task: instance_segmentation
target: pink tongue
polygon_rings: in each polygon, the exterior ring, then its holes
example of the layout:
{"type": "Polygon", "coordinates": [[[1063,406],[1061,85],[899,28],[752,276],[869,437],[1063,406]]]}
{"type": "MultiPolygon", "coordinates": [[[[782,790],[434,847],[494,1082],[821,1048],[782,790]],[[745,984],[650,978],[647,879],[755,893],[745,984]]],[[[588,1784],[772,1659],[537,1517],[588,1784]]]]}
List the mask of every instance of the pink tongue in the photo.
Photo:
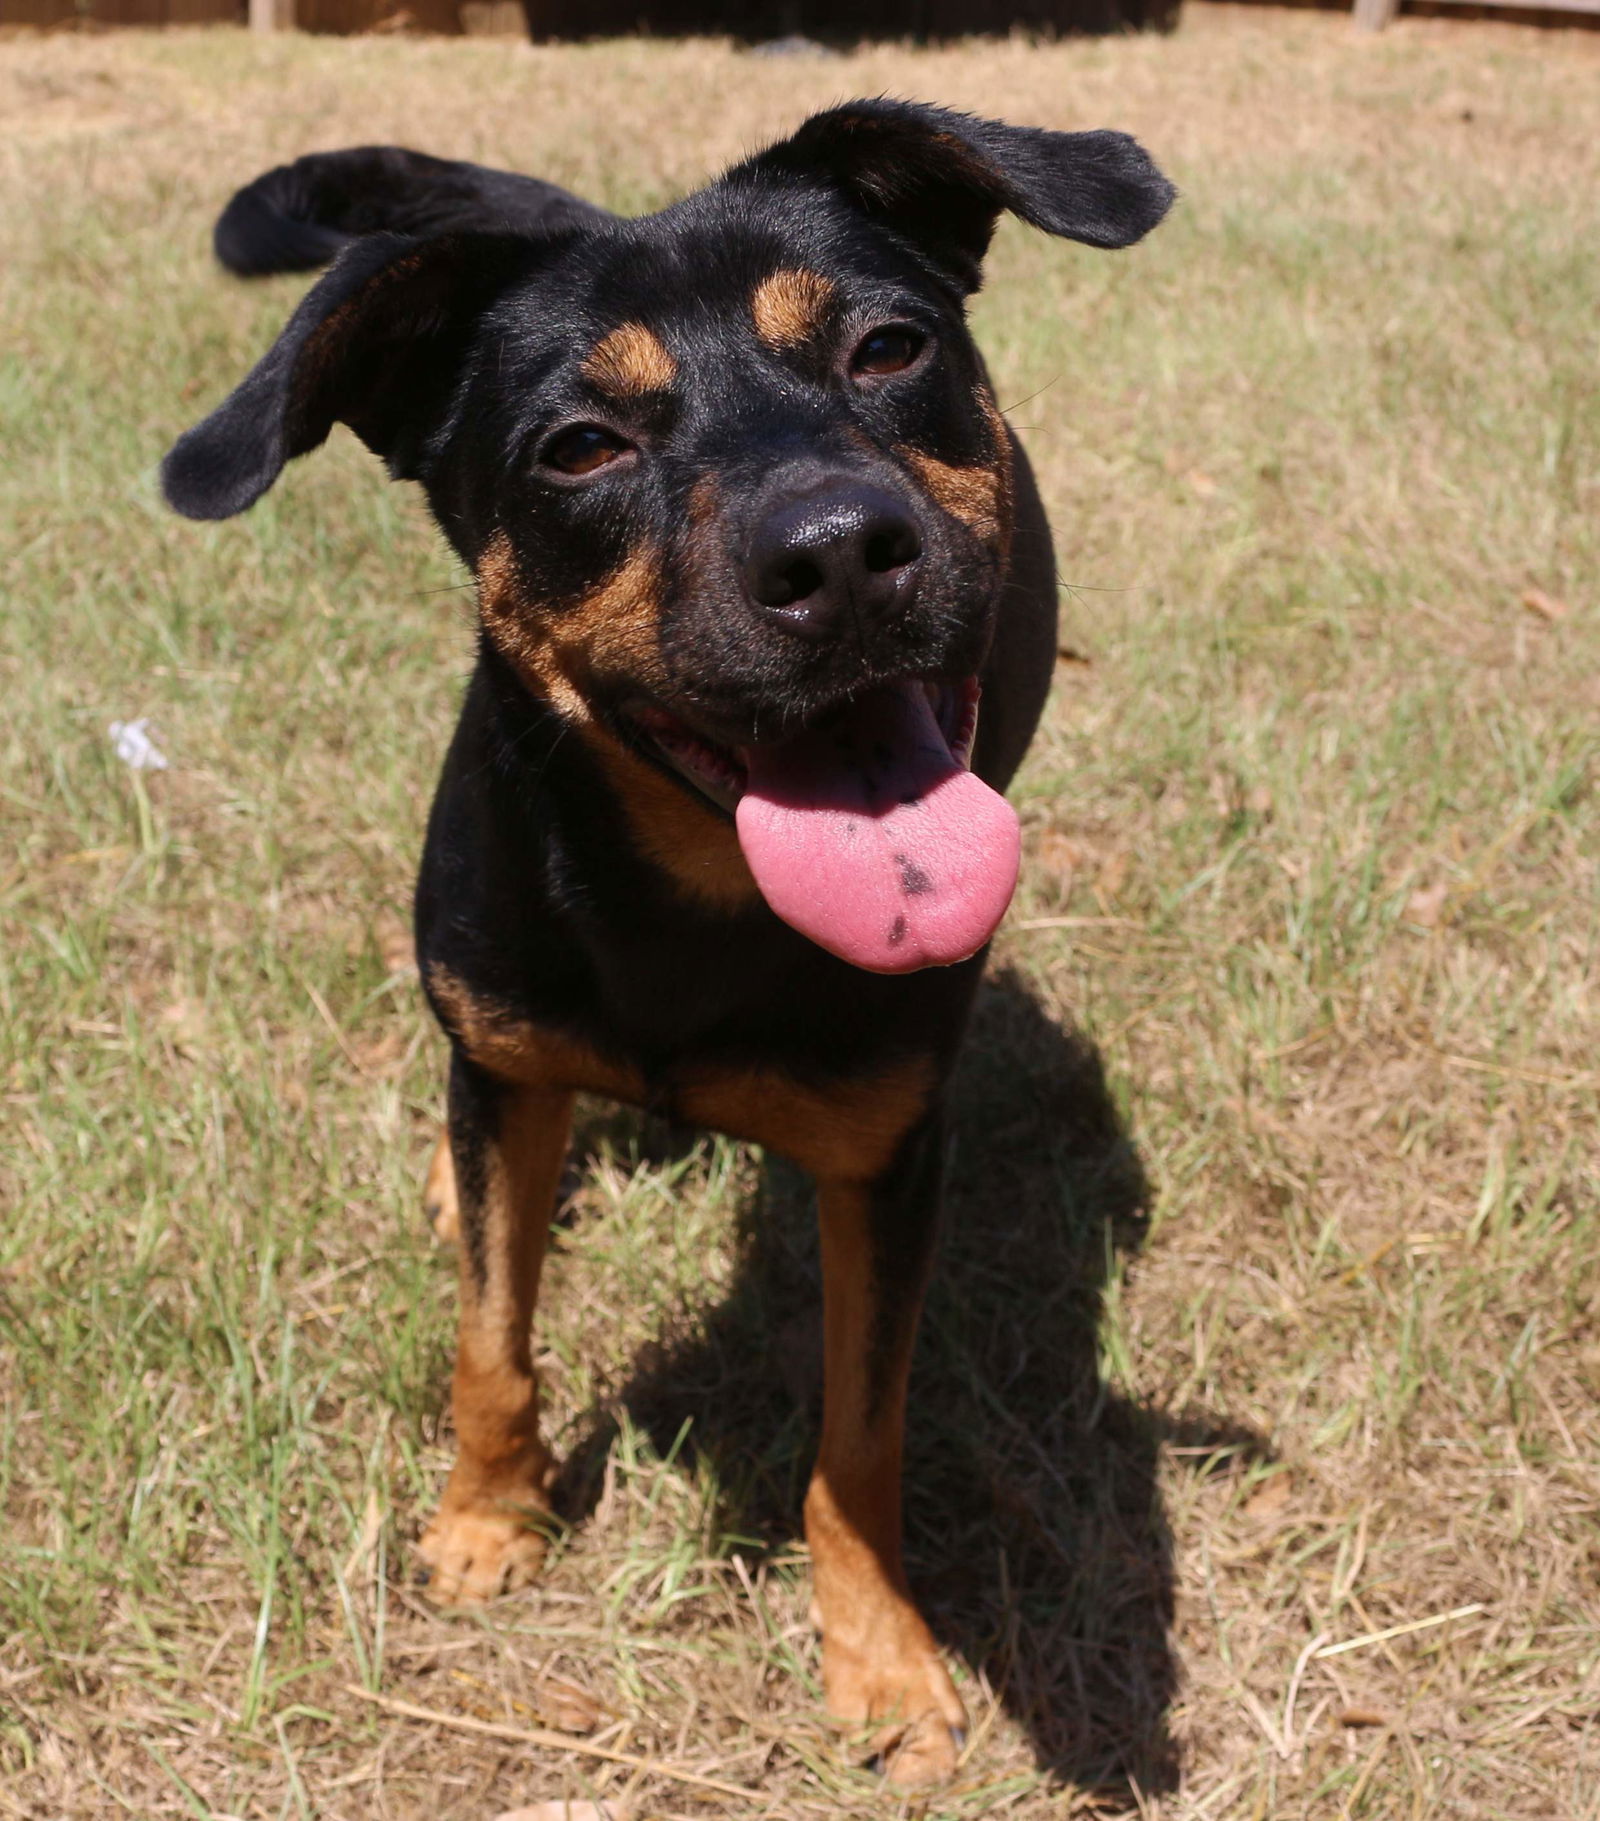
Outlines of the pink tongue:
{"type": "Polygon", "coordinates": [[[745,750],[748,785],[735,813],[739,841],[759,889],[775,913],[820,946],[858,968],[896,974],[963,961],[986,943],[1005,912],[1016,883],[1020,850],[1019,823],[1006,801],[955,761],[920,684],[902,684],[876,690],[827,723],[790,741],[745,750]]]}

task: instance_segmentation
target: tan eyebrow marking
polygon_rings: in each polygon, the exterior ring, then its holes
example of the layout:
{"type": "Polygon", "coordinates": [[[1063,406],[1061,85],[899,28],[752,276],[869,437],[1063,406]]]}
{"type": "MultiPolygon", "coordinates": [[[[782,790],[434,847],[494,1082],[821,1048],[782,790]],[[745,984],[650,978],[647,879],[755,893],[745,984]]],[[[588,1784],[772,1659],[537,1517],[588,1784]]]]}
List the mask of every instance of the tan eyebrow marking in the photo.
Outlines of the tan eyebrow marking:
{"type": "Polygon", "coordinates": [[[798,347],[814,334],[833,301],[836,289],[832,281],[819,273],[793,268],[779,270],[760,282],[752,293],[751,308],[757,335],[764,344],[776,350],[798,347]]]}
{"type": "Polygon", "coordinates": [[[656,334],[641,323],[626,323],[611,331],[596,344],[582,364],[583,375],[612,397],[625,399],[669,389],[677,374],[677,360],[656,334]]]}

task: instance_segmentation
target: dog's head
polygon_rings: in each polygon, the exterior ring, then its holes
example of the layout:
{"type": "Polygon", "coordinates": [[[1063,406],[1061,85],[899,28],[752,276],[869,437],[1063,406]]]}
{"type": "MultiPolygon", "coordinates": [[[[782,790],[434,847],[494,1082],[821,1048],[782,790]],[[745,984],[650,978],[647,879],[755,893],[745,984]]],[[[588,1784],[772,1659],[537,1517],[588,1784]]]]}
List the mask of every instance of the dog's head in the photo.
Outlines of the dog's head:
{"type": "MultiPolygon", "coordinates": [[[[939,896],[926,854],[947,874],[962,850],[1007,842],[973,779],[938,790],[970,745],[977,684],[1006,572],[1011,510],[1008,437],[963,319],[998,215],[1007,209],[1044,230],[1106,248],[1132,244],[1161,219],[1173,191],[1139,147],[1122,134],[1027,130],[884,100],[840,106],[660,215],[531,234],[464,233],[420,240],[379,233],[356,242],[307,296],[273,349],[228,401],[176,445],[163,472],[169,500],[192,517],[239,513],[342,420],[401,476],[422,482],[442,527],[478,577],[484,631],[533,692],[605,749],[611,769],[647,767],[714,817],[736,813],[745,856],[773,908],[834,891],[823,875],[851,871],[860,818],[909,805],[938,832],[889,843],[902,899],[939,896]]],[[[910,920],[865,892],[872,908],[822,916],[819,941],[863,965],[900,969],[971,952],[980,907],[937,936],[932,904],[910,920]]]]}

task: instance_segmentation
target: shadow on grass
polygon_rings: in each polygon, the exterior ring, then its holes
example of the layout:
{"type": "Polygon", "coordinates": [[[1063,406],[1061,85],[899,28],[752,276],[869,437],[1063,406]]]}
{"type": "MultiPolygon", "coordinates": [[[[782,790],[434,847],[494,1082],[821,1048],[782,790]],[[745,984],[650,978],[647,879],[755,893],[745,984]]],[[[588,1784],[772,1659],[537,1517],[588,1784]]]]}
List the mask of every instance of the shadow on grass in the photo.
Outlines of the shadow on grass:
{"type": "MultiPolygon", "coordinates": [[[[1108,1092],[1098,1051],[1081,1035],[1058,1027],[1015,975],[998,974],[983,988],[953,1093],[955,1139],[943,1239],[913,1373],[906,1467],[907,1563],[913,1586],[938,1638],[987,1679],[1032,1739],[1041,1765],[1082,1787],[1125,1795],[1172,1788],[1177,1766],[1166,1720],[1177,1677],[1168,1638],[1173,1606],[1171,1546],[1155,1474],[1163,1439],[1205,1450],[1263,1452],[1257,1437],[1200,1422],[1174,1424],[1107,1389],[1097,1361],[1102,1302],[1116,1254],[1142,1244],[1147,1196],[1142,1167],[1108,1092]]],[[[724,1530],[776,1549],[794,1538],[816,1438],[820,1396],[820,1297],[813,1212],[805,1179],[775,1162],[742,1215],[742,1261],[729,1295],[705,1322],[643,1359],[619,1401],[663,1453],[688,1429],[686,1447],[710,1458],[724,1493],[724,1530]]],[[[615,1423],[602,1418],[568,1460],[557,1495],[562,1516],[577,1522],[592,1508],[615,1423]]]]}

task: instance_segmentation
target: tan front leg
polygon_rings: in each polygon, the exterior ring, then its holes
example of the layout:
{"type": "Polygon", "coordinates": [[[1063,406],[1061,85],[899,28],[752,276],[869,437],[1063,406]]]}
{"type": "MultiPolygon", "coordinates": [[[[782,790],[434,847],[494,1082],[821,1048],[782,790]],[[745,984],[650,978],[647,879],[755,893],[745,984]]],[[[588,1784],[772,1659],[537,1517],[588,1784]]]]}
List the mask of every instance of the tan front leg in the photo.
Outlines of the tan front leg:
{"type": "Polygon", "coordinates": [[[539,1433],[538,1385],[532,1362],[530,1330],[550,1222],[569,1137],[572,1096],[564,1092],[498,1083],[458,1056],[451,1075],[449,1147],[458,1213],[461,1308],[452,1397],[458,1455],[435,1516],[418,1545],[431,1597],[445,1605],[478,1602],[531,1580],[544,1557],[550,1460],[539,1433]]]}
{"type": "Polygon", "coordinates": [[[824,1689],[830,1714],[863,1732],[867,1749],[885,1759],[889,1782],[907,1787],[942,1780],[955,1770],[966,1723],[965,1711],[906,1583],[901,1557],[900,1485],[906,1386],[937,1212],[940,1136],[936,1120],[907,1142],[890,1177],[875,1185],[824,1181],[819,1190],[825,1309],[825,1405],[821,1448],[804,1510],[813,1565],[816,1615],[822,1633],[824,1689]]]}
{"type": "Polygon", "coordinates": [[[425,1180],[423,1194],[423,1209],[435,1238],[442,1244],[455,1244],[460,1236],[459,1211],[449,1134],[447,1126],[438,1140],[425,1180]]]}

